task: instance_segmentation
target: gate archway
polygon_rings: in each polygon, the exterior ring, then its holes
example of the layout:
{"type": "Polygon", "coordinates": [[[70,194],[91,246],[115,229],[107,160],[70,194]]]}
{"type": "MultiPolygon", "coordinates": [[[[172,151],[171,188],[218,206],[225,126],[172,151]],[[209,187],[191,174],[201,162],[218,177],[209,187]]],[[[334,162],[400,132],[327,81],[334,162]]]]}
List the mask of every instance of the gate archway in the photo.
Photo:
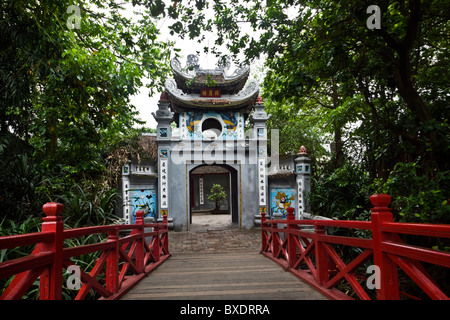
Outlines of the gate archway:
{"type": "Polygon", "coordinates": [[[213,184],[219,184],[223,186],[227,196],[220,207],[220,214],[229,214],[231,224],[240,227],[239,199],[238,178],[238,170],[229,165],[223,164],[201,164],[194,167],[189,171],[189,225],[192,225],[192,217],[194,212],[206,212],[214,210],[214,204],[207,199],[211,188],[213,184]]]}

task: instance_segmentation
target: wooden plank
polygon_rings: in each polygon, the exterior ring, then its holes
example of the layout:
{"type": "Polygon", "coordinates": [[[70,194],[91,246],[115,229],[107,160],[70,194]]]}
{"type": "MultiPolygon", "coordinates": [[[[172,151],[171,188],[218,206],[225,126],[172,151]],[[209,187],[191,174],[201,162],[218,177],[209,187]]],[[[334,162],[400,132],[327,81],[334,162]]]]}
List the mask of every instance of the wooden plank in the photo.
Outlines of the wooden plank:
{"type": "Polygon", "coordinates": [[[290,273],[284,270],[269,259],[253,251],[241,251],[236,253],[215,253],[207,254],[191,252],[175,254],[148,277],[144,279],[129,292],[122,297],[123,300],[151,299],[162,300],[217,300],[294,300],[305,299],[310,300],[326,298],[290,273]]]}
{"type": "Polygon", "coordinates": [[[311,289],[303,289],[275,287],[273,288],[266,288],[258,289],[254,288],[246,289],[219,290],[204,290],[180,292],[181,291],[163,292],[130,293],[122,299],[126,300],[130,297],[134,297],[135,300],[147,300],[151,299],[178,300],[290,300],[311,299],[310,292],[311,289]]]}

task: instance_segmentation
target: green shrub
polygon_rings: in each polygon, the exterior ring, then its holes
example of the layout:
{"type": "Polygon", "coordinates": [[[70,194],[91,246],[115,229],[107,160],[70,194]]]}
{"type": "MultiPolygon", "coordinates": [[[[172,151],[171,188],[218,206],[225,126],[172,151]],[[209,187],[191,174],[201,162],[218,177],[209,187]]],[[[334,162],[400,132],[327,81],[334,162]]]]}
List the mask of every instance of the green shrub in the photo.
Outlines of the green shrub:
{"type": "Polygon", "coordinates": [[[119,218],[114,214],[114,210],[116,202],[116,198],[119,194],[116,189],[94,191],[92,187],[83,189],[80,185],[75,184],[69,193],[67,193],[58,197],[58,201],[64,205],[64,216],[66,224],[73,228],[89,226],[103,225],[117,223],[119,218]]]}
{"type": "Polygon", "coordinates": [[[375,179],[371,187],[376,193],[388,193],[392,198],[391,206],[396,217],[399,221],[406,222],[437,223],[450,223],[450,171],[437,172],[431,177],[423,173],[423,168],[415,162],[409,163],[397,163],[386,181],[379,179],[375,179]]]}
{"type": "Polygon", "coordinates": [[[371,181],[370,176],[360,166],[345,162],[343,166],[335,169],[323,168],[312,179],[311,193],[308,198],[311,208],[312,214],[343,220],[354,220],[366,212],[370,207],[370,195],[368,187],[371,181]]]}

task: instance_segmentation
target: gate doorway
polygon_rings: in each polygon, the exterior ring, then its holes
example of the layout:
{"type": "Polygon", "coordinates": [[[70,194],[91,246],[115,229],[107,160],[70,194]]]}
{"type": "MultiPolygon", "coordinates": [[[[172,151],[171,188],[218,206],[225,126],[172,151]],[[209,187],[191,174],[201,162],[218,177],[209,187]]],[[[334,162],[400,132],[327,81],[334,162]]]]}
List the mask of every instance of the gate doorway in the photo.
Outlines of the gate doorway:
{"type": "Polygon", "coordinates": [[[216,164],[212,165],[203,164],[196,167],[189,171],[189,230],[215,230],[235,227],[239,227],[238,180],[238,171],[229,165],[216,164]],[[213,184],[220,184],[226,194],[226,198],[220,202],[219,210],[216,210],[216,204],[212,201],[208,200],[213,184]]]}

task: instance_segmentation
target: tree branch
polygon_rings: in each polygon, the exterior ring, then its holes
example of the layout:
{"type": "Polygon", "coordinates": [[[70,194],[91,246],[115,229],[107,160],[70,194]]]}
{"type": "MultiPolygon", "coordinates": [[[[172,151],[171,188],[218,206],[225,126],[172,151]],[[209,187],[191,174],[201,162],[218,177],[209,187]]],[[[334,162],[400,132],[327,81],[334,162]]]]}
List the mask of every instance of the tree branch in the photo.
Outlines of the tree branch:
{"type": "Polygon", "coordinates": [[[323,107],[327,108],[331,110],[337,109],[333,106],[331,106],[326,104],[322,102],[317,98],[314,96],[304,96],[307,98],[314,99],[317,103],[323,107]]]}
{"type": "Polygon", "coordinates": [[[410,17],[407,28],[407,32],[401,44],[402,47],[406,47],[408,51],[409,51],[413,44],[417,36],[419,24],[421,19],[422,14],[421,7],[421,0],[410,0],[409,3],[410,13],[410,17]]]}

